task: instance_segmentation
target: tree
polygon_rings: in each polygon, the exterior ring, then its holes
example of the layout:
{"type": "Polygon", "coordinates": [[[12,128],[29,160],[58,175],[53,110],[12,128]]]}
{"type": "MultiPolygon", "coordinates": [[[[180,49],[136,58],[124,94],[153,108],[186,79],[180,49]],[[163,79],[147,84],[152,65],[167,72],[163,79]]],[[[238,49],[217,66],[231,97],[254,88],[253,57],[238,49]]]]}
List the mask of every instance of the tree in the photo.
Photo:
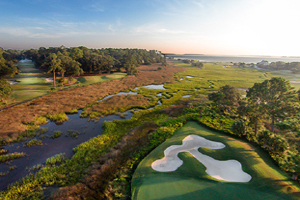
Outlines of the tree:
{"type": "Polygon", "coordinates": [[[71,48],[70,54],[71,58],[75,59],[73,60],[78,60],[83,57],[83,50],[79,49],[81,48],[76,47],[75,48],[71,48]]]}
{"type": "Polygon", "coordinates": [[[80,63],[74,60],[71,60],[68,66],[67,65],[67,69],[66,69],[69,76],[68,80],[68,84],[69,83],[71,76],[76,75],[78,76],[84,73],[81,67],[80,68],[81,64],[80,63]]]}
{"type": "Polygon", "coordinates": [[[9,83],[4,79],[2,78],[0,78],[0,96],[1,102],[2,102],[10,97],[10,96],[12,92],[12,90],[9,83]]]}
{"type": "Polygon", "coordinates": [[[247,98],[249,98],[251,102],[259,104],[259,112],[262,114],[266,113],[271,120],[272,128],[272,132],[274,131],[274,127],[275,121],[279,119],[283,120],[287,117],[292,116],[296,113],[296,104],[298,104],[297,92],[293,90],[289,82],[284,79],[280,77],[276,77],[265,81],[261,83],[255,83],[255,85],[247,91],[247,98]]]}
{"type": "Polygon", "coordinates": [[[55,80],[56,82],[55,75],[56,71],[58,71],[62,70],[61,65],[61,61],[57,56],[55,53],[51,53],[49,57],[50,61],[49,64],[48,73],[51,72],[53,72],[53,86],[56,87],[55,80]]]}
{"type": "Polygon", "coordinates": [[[211,99],[219,108],[222,111],[229,110],[227,111],[231,112],[232,108],[238,105],[238,103],[240,99],[240,94],[237,90],[237,89],[231,86],[228,85],[222,86],[218,92],[210,93],[208,96],[210,101],[211,99]]]}
{"type": "Polygon", "coordinates": [[[124,67],[128,75],[137,75],[139,71],[137,69],[138,65],[139,67],[137,60],[133,57],[135,56],[129,55],[127,56],[126,56],[125,60],[124,67]]]}
{"type": "Polygon", "coordinates": [[[242,62],[239,63],[239,68],[245,68],[246,67],[246,63],[242,62]]]}
{"type": "Polygon", "coordinates": [[[256,136],[258,131],[262,124],[265,114],[261,112],[261,110],[257,101],[252,101],[254,100],[250,98],[247,100],[241,100],[237,109],[237,112],[239,116],[243,118],[245,117],[248,122],[248,126],[249,125],[254,128],[254,135],[256,136]]]}
{"type": "Polygon", "coordinates": [[[199,62],[194,62],[193,61],[192,66],[197,67],[201,69],[203,68],[203,62],[201,62],[197,61],[199,62]]]}
{"type": "Polygon", "coordinates": [[[244,123],[242,122],[244,121],[238,121],[240,120],[236,121],[232,124],[231,129],[232,132],[239,136],[241,136],[245,135],[246,131],[246,128],[244,123]]]}
{"type": "Polygon", "coordinates": [[[6,76],[11,76],[18,72],[18,70],[13,61],[11,60],[7,61],[9,60],[4,59],[3,55],[4,51],[1,47],[0,49],[0,78],[6,76]]]}

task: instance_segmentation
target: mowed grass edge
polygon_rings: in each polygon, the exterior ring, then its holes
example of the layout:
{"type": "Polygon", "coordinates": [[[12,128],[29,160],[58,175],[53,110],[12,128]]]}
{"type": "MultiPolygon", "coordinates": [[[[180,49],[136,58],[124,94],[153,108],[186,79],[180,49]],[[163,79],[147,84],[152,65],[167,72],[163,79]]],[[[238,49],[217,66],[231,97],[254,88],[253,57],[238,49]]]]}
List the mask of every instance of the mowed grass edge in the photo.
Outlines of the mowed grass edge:
{"type": "Polygon", "coordinates": [[[150,153],[139,165],[134,174],[132,181],[132,199],[193,199],[197,198],[204,199],[297,199],[299,196],[300,187],[290,180],[288,176],[275,165],[267,153],[260,149],[240,140],[232,138],[223,134],[211,131],[199,125],[195,122],[187,122],[184,126],[175,132],[173,136],[150,153]],[[206,168],[188,153],[180,153],[179,156],[185,163],[174,172],[169,172],[165,173],[154,171],[151,167],[151,163],[157,159],[161,159],[164,155],[164,150],[171,145],[181,145],[184,138],[190,134],[194,134],[202,136],[209,140],[221,142],[227,146],[223,149],[215,150],[200,148],[200,152],[213,158],[219,160],[237,160],[242,163],[243,170],[252,176],[252,180],[248,183],[235,183],[216,180],[205,173],[206,168]]]}

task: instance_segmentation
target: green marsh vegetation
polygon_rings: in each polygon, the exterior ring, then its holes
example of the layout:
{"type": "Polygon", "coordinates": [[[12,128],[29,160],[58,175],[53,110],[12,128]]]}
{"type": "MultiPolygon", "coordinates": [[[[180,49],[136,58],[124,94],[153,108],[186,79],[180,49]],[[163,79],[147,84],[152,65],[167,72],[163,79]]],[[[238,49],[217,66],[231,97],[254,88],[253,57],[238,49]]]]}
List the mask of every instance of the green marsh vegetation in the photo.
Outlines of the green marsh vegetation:
{"type": "Polygon", "coordinates": [[[8,162],[18,158],[24,157],[26,154],[22,152],[13,152],[15,153],[10,153],[2,155],[0,155],[0,163],[8,162]]]}
{"type": "Polygon", "coordinates": [[[43,145],[42,141],[41,140],[33,139],[25,143],[25,146],[28,147],[39,145],[43,145]]]}
{"type": "Polygon", "coordinates": [[[61,136],[62,134],[62,132],[60,131],[57,131],[53,132],[53,134],[51,136],[52,139],[55,139],[61,136]]]}
{"type": "Polygon", "coordinates": [[[68,121],[68,117],[67,117],[66,113],[60,113],[58,114],[47,114],[45,117],[49,119],[49,120],[58,124],[60,124],[64,122],[64,121],[68,121]]]}

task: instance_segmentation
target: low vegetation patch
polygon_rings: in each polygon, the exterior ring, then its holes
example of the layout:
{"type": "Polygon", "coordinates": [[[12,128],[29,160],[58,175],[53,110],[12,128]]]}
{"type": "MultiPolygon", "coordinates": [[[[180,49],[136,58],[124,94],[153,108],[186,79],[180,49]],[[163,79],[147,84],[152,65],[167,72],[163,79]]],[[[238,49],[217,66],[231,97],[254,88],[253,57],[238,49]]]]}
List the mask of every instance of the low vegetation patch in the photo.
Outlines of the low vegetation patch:
{"type": "Polygon", "coordinates": [[[57,114],[47,114],[46,116],[49,120],[58,124],[60,124],[64,122],[64,121],[68,121],[68,118],[66,114],[64,113],[61,113],[57,114]]]}
{"type": "Polygon", "coordinates": [[[81,115],[81,116],[86,117],[88,116],[92,118],[97,117],[103,115],[107,115],[118,112],[123,112],[132,108],[145,108],[148,104],[148,99],[141,95],[117,95],[93,105],[85,110],[84,111],[81,115]]]}
{"type": "Polygon", "coordinates": [[[35,139],[31,140],[26,143],[25,144],[26,147],[29,147],[39,145],[43,145],[43,144],[41,140],[40,140],[35,139]]]}
{"type": "Polygon", "coordinates": [[[4,155],[0,155],[0,163],[1,163],[13,160],[19,158],[24,157],[26,154],[22,152],[15,152],[13,153],[6,154],[4,155]]]}
{"type": "Polygon", "coordinates": [[[53,139],[60,137],[62,134],[63,133],[59,131],[55,131],[51,136],[52,140],[53,139]]]}

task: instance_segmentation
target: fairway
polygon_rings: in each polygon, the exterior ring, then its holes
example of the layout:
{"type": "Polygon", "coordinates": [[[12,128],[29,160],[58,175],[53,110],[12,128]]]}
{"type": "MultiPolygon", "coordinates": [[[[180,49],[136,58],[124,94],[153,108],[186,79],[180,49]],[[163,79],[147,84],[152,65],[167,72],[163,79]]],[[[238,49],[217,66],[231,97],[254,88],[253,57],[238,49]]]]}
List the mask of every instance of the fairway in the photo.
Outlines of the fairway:
{"type": "Polygon", "coordinates": [[[241,141],[222,134],[211,131],[199,125],[195,122],[188,122],[181,128],[175,132],[173,137],[169,139],[154,150],[140,163],[133,176],[132,183],[132,199],[146,200],[147,199],[271,199],[298,199],[292,194],[300,191],[299,187],[294,184],[272,161],[268,154],[260,149],[241,141]],[[159,172],[152,169],[151,164],[155,161],[164,157],[164,150],[172,145],[182,145],[182,140],[186,137],[191,134],[200,136],[212,141],[224,143],[226,147],[222,149],[217,149],[199,148],[200,153],[211,157],[217,160],[236,160],[240,162],[244,171],[252,176],[251,182],[245,183],[237,183],[218,180],[206,174],[204,165],[197,160],[190,154],[185,152],[177,154],[183,163],[176,171],[168,172],[159,172]]]}

